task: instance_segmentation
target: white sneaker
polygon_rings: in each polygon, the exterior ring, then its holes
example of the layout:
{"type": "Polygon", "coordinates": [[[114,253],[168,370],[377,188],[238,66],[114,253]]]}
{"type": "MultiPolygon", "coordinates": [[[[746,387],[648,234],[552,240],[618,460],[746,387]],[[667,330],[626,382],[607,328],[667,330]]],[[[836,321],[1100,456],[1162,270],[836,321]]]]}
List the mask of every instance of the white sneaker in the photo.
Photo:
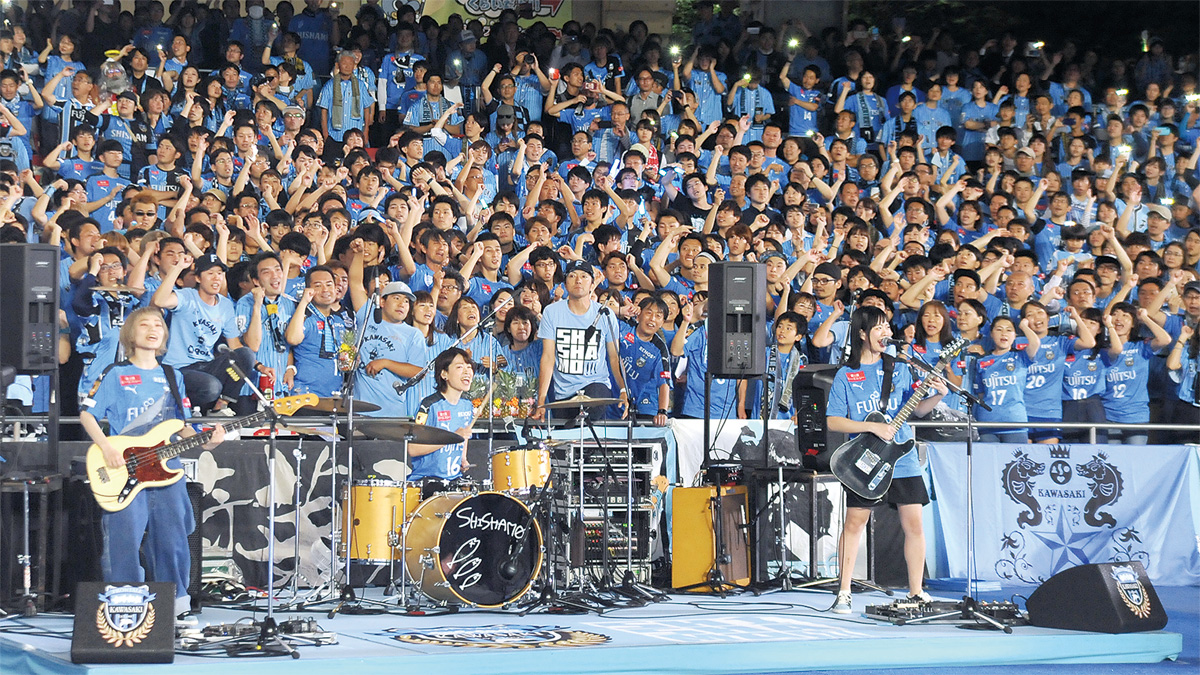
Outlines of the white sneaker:
{"type": "Polygon", "coordinates": [[[850,591],[838,591],[835,602],[829,611],[838,614],[848,614],[852,613],[852,599],[850,591]]]}
{"type": "Polygon", "coordinates": [[[933,601],[931,597],[926,591],[920,591],[919,593],[907,596],[906,601],[912,603],[928,603],[933,601]]]}

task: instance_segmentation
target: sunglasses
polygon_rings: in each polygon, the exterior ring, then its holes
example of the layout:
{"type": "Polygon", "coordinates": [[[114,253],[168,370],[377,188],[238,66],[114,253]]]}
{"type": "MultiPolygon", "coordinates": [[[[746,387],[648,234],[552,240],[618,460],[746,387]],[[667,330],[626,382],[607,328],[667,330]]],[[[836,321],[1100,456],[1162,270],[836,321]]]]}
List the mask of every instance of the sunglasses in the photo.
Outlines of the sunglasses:
{"type": "Polygon", "coordinates": [[[134,211],[134,216],[155,216],[158,214],[154,211],[134,211]]]}

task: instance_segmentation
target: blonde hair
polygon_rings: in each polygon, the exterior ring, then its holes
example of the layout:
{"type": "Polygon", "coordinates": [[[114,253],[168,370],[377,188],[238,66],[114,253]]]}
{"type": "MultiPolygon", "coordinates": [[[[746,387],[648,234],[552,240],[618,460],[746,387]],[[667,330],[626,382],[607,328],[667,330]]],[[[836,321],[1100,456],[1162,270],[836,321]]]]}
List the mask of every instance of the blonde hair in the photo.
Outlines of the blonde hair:
{"type": "Polygon", "coordinates": [[[135,349],[135,343],[137,326],[141,319],[147,316],[152,316],[158,319],[163,325],[164,333],[162,343],[156,352],[156,356],[163,356],[166,352],[169,339],[169,330],[161,311],[152,307],[142,307],[130,313],[120,331],[119,338],[120,345],[127,358],[135,349]]]}

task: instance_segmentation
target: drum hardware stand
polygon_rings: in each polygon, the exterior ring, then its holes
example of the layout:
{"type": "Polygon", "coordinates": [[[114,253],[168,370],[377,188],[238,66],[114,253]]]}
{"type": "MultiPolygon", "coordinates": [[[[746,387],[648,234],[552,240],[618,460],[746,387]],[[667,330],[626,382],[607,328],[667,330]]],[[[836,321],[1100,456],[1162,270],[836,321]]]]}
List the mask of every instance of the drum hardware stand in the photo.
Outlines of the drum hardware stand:
{"type": "Polygon", "coordinates": [[[232,372],[238,375],[268,412],[270,423],[270,432],[268,440],[268,486],[267,571],[267,596],[266,615],[263,620],[254,622],[259,629],[257,633],[237,637],[226,645],[227,653],[231,656],[262,655],[266,656],[287,655],[294,659],[300,658],[300,653],[292,646],[292,642],[314,646],[329,643],[320,638],[303,636],[281,630],[275,619],[275,591],[274,587],[275,571],[275,488],[279,416],[269,401],[245,373],[241,371],[232,358],[227,358],[228,364],[232,372]]]}
{"type": "MultiPolygon", "coordinates": [[[[1004,625],[986,612],[981,611],[976,593],[975,568],[975,542],[973,522],[973,453],[974,419],[972,413],[974,407],[979,406],[991,412],[990,406],[967,391],[943,378],[948,389],[957,394],[963,401],[967,412],[966,465],[967,476],[966,485],[967,516],[966,520],[967,540],[966,590],[961,603],[951,611],[917,618],[906,621],[907,624],[923,623],[958,616],[964,621],[973,623],[981,621],[1007,634],[1013,633],[1011,626],[1004,625]]],[[[915,358],[906,362],[929,374],[933,369],[915,358]]]]}
{"type": "MultiPolygon", "coordinates": [[[[330,563],[328,575],[319,585],[311,589],[304,598],[296,599],[285,608],[300,611],[310,605],[321,604],[332,601],[338,597],[338,589],[345,577],[337,562],[337,548],[342,534],[340,530],[340,520],[337,516],[337,485],[338,467],[337,463],[338,429],[338,421],[339,413],[335,410],[330,413],[330,421],[333,432],[329,435],[331,471],[330,504],[330,563]]],[[[298,460],[297,465],[297,477],[300,471],[298,460]]],[[[297,522],[297,533],[300,528],[297,522]]]]}
{"type": "Polygon", "coordinates": [[[31,532],[30,513],[30,495],[29,488],[31,479],[27,478],[21,480],[22,486],[23,510],[23,529],[24,535],[22,552],[16,556],[18,566],[23,569],[23,593],[19,602],[20,612],[9,613],[0,608],[0,620],[20,618],[34,618],[37,614],[37,597],[32,588],[32,557],[30,549],[31,532]]]}
{"type": "MultiPolygon", "coordinates": [[[[344,387],[343,398],[347,403],[347,467],[345,484],[347,496],[345,520],[348,526],[343,528],[342,536],[345,540],[345,561],[342,567],[340,589],[335,581],[331,585],[331,591],[337,591],[337,603],[327,615],[330,620],[340,612],[353,613],[368,613],[361,608],[363,603],[387,605],[379,602],[357,597],[353,588],[351,571],[354,531],[352,520],[354,512],[354,496],[352,487],[354,468],[354,419],[355,383],[358,369],[361,362],[361,348],[373,310],[379,306],[378,288],[375,293],[369,296],[364,307],[364,318],[355,338],[354,358],[344,376],[344,387]],[[347,603],[353,607],[347,608],[347,603]]],[[[332,527],[336,528],[340,519],[336,518],[336,493],[334,493],[331,508],[334,515],[332,527]]],[[[335,559],[337,542],[331,542],[334,548],[335,559]]],[[[336,477],[337,467],[335,462],[333,472],[336,477]]],[[[331,597],[328,601],[336,599],[331,597]]]]}
{"type": "MultiPolygon", "coordinates": [[[[290,608],[293,603],[298,604],[299,592],[299,580],[301,576],[300,567],[300,556],[301,502],[303,481],[302,476],[302,462],[306,457],[302,451],[303,438],[301,437],[292,453],[295,460],[295,482],[293,494],[294,526],[295,531],[293,556],[294,566],[292,578],[290,583],[291,591],[291,603],[283,605],[281,609],[290,608]]],[[[306,585],[309,580],[305,578],[306,585]]]]}
{"type": "MultiPolygon", "coordinates": [[[[543,582],[540,594],[533,602],[517,613],[522,617],[539,608],[546,607],[551,611],[581,613],[587,613],[591,610],[601,614],[603,610],[561,595],[557,592],[551,557],[543,555],[543,582]]],[[[517,546],[501,564],[501,576],[507,576],[504,568],[520,558],[528,542],[528,535],[539,511],[544,512],[549,523],[554,517],[550,496],[557,487],[556,472],[552,469],[529,512],[524,523],[526,536],[519,541],[517,546]]],[[[558,530],[558,526],[551,523],[546,534],[545,549],[554,550],[555,542],[553,532],[558,530]]]]}

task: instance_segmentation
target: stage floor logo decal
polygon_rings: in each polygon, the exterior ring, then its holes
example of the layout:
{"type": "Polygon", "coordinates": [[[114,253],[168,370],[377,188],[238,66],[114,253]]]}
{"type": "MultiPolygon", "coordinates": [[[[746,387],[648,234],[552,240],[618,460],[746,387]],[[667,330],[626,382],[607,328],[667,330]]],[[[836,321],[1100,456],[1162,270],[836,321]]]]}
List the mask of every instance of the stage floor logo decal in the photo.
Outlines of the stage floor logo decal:
{"type": "Polygon", "coordinates": [[[398,632],[398,629],[388,629],[394,639],[406,643],[444,646],[465,647],[529,649],[543,647],[574,647],[600,645],[610,641],[611,637],[601,634],[576,630],[558,626],[510,625],[491,625],[471,628],[459,627],[443,627],[424,630],[398,632]]]}

